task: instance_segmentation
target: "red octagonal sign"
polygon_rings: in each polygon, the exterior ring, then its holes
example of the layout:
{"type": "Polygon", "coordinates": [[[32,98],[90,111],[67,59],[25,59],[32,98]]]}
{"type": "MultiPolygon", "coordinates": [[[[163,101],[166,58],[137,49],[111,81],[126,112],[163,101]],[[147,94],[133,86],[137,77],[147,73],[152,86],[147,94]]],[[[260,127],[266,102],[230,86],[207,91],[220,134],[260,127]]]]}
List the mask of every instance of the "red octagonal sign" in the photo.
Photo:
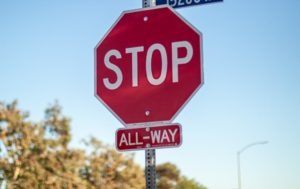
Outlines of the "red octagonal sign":
{"type": "Polygon", "coordinates": [[[203,83],[202,64],[202,42],[201,33],[186,21],[172,9],[167,6],[164,6],[123,12],[119,18],[95,48],[95,95],[125,126],[127,125],[151,122],[169,122],[175,118],[178,113],[200,87],[203,83]]]}

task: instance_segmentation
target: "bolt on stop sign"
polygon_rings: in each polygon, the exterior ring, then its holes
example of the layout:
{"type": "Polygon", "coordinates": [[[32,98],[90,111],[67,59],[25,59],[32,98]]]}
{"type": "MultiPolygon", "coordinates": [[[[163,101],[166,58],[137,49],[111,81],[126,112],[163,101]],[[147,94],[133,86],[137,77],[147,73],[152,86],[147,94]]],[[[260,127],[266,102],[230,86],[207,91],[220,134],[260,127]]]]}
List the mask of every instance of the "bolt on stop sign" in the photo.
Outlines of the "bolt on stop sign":
{"type": "Polygon", "coordinates": [[[201,33],[185,20],[176,12],[168,6],[162,6],[123,12],[119,18],[102,39],[95,48],[95,96],[125,125],[153,122],[169,122],[173,120],[179,112],[203,83],[202,54],[202,42],[201,33]]]}

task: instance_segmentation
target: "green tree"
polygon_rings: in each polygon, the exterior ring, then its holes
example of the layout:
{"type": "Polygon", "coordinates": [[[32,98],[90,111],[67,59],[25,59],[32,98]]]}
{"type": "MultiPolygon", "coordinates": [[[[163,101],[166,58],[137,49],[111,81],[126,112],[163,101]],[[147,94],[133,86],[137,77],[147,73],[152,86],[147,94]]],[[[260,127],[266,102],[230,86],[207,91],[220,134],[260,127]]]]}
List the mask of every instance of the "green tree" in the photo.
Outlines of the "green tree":
{"type": "Polygon", "coordinates": [[[181,175],[180,170],[174,164],[170,163],[163,163],[165,164],[158,165],[157,168],[157,189],[207,189],[207,188],[192,179],[188,179],[187,177],[181,175]]]}
{"type": "Polygon", "coordinates": [[[142,169],[135,162],[134,164],[133,155],[129,155],[125,156],[122,152],[121,154],[109,146],[105,145],[100,141],[93,137],[87,142],[85,142],[88,147],[92,147],[92,152],[88,155],[86,159],[88,163],[81,170],[80,176],[86,180],[93,186],[98,189],[132,189],[137,188],[141,189],[145,188],[144,178],[144,174],[142,169]]]}
{"type": "Polygon", "coordinates": [[[176,186],[180,179],[180,172],[178,168],[173,164],[169,163],[163,163],[165,164],[158,165],[156,169],[157,173],[158,182],[157,183],[157,188],[160,189],[175,189],[176,186]]]}
{"type": "Polygon", "coordinates": [[[16,102],[9,104],[0,103],[0,137],[2,143],[0,147],[0,177],[4,177],[8,188],[21,189],[35,188],[48,189],[74,189],[78,188],[83,189],[91,189],[95,188],[100,189],[117,189],[144,188],[143,171],[133,160],[133,156],[125,155],[117,152],[110,147],[103,144],[94,138],[92,138],[85,144],[93,153],[89,154],[80,149],[71,149],[68,145],[71,139],[70,128],[70,119],[62,115],[60,106],[56,103],[45,110],[45,119],[37,123],[28,121],[29,114],[20,111],[17,106],[16,102]]]}
{"type": "Polygon", "coordinates": [[[61,114],[61,108],[56,104],[45,111],[45,120],[35,123],[28,121],[29,114],[20,111],[17,107],[17,102],[6,105],[2,103],[0,106],[0,132],[2,142],[4,147],[1,148],[2,152],[0,163],[0,167],[7,182],[8,188],[74,188],[85,183],[76,172],[78,168],[84,163],[84,154],[82,150],[78,150],[68,149],[68,144],[71,138],[70,133],[70,120],[61,114]]]}
{"type": "Polygon", "coordinates": [[[183,176],[180,181],[176,187],[176,189],[207,189],[206,187],[197,182],[193,179],[188,179],[187,177],[183,176]]]}

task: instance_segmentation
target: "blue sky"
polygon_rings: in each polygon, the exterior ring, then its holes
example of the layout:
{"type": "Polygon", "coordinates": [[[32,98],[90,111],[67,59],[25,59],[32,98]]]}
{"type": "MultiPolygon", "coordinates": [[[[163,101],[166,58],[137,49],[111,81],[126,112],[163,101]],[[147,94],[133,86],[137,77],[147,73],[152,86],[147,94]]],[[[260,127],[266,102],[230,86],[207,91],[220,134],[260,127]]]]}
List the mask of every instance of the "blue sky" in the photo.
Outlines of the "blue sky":
{"type": "MultiPolygon", "coordinates": [[[[300,183],[300,56],[300,1],[296,0],[283,1],[277,0],[265,0],[239,1],[225,0],[225,2],[179,9],[176,11],[203,33],[204,63],[204,75],[205,83],[174,121],[183,125],[183,145],[179,148],[157,150],[157,163],[169,161],[177,164],[183,174],[195,179],[211,189],[237,189],[236,152],[246,145],[256,141],[269,140],[268,144],[251,147],[241,155],[242,181],[243,189],[300,189],[300,183]]],[[[73,146],[79,146],[80,140],[91,135],[95,136],[107,143],[114,145],[115,130],[124,126],[94,97],[94,48],[110,27],[124,10],[141,8],[142,2],[138,0],[119,1],[115,0],[106,1],[54,0],[34,1],[0,0],[0,101],[10,102],[18,98],[20,108],[30,111],[32,120],[41,120],[45,108],[57,99],[63,107],[63,113],[72,118],[73,146]]],[[[144,167],[144,152],[140,151],[136,153],[136,161],[144,167]]]]}

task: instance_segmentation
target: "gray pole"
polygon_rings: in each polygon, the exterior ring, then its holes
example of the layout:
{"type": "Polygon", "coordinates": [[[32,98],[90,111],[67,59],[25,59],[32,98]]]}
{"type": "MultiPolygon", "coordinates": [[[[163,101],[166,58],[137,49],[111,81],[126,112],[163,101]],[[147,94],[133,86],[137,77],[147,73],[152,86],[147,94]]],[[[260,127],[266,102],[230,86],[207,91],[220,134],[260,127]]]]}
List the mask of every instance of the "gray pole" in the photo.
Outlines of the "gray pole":
{"type": "Polygon", "coordinates": [[[156,189],[156,160],[155,149],[147,149],[146,151],[145,149],[145,154],[146,160],[145,169],[146,187],[146,189],[156,189]]]}
{"type": "Polygon", "coordinates": [[[241,175],[240,160],[240,151],[238,151],[237,154],[237,166],[238,180],[238,189],[241,189],[241,175]]]}
{"type": "MultiPolygon", "coordinates": [[[[156,154],[155,149],[149,149],[145,150],[145,175],[146,185],[146,189],[156,189],[156,154]]],[[[143,8],[154,6],[156,5],[156,1],[154,0],[142,0],[143,4],[143,8]]]]}
{"type": "Polygon", "coordinates": [[[241,153],[248,149],[249,148],[256,145],[261,145],[266,144],[269,142],[267,141],[257,141],[259,142],[255,142],[247,145],[237,152],[237,172],[238,176],[237,174],[238,178],[238,189],[242,189],[241,182],[241,170],[240,159],[241,153]]]}

